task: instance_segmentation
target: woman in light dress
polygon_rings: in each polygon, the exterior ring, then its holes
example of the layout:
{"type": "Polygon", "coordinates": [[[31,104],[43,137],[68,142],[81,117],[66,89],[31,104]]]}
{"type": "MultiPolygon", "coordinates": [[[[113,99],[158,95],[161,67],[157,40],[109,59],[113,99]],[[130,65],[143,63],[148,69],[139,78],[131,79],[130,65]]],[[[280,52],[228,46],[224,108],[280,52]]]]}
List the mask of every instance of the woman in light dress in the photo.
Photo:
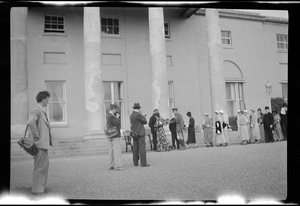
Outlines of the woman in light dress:
{"type": "Polygon", "coordinates": [[[223,134],[223,130],[221,116],[220,118],[219,111],[215,110],[214,115],[215,113],[215,128],[216,142],[217,146],[225,146],[225,138],[223,134]]]}
{"type": "Polygon", "coordinates": [[[204,120],[202,126],[203,131],[204,135],[204,143],[205,143],[207,147],[213,147],[213,129],[212,131],[213,126],[213,122],[211,118],[210,119],[207,113],[206,113],[202,116],[204,116],[204,120]]]}
{"type": "Polygon", "coordinates": [[[248,143],[249,139],[248,124],[248,120],[244,114],[244,112],[242,109],[240,112],[240,115],[238,119],[238,123],[240,131],[241,139],[242,139],[242,143],[240,144],[245,145],[248,143]]]}
{"type": "Polygon", "coordinates": [[[275,109],[273,112],[274,118],[273,129],[274,127],[273,132],[273,136],[275,143],[276,141],[280,141],[284,140],[284,137],[282,131],[280,122],[281,120],[279,115],[275,109]]]}
{"type": "Polygon", "coordinates": [[[260,130],[259,128],[257,115],[255,110],[253,109],[249,110],[251,111],[251,134],[253,139],[255,143],[259,143],[260,141],[260,130]]]}

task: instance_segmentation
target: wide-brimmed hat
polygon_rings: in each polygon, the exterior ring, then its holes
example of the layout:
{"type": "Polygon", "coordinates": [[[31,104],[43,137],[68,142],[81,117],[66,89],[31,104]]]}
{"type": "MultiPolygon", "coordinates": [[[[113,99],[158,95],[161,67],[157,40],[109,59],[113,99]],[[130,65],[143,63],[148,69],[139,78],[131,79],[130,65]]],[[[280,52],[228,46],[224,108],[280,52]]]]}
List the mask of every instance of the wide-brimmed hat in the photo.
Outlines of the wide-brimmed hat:
{"type": "Polygon", "coordinates": [[[217,114],[219,114],[219,111],[217,110],[213,111],[217,114]]]}
{"type": "Polygon", "coordinates": [[[219,113],[224,114],[223,110],[220,110],[219,113]]]}
{"type": "Polygon", "coordinates": [[[137,109],[141,108],[140,104],[138,103],[134,103],[133,109],[137,109]]]}

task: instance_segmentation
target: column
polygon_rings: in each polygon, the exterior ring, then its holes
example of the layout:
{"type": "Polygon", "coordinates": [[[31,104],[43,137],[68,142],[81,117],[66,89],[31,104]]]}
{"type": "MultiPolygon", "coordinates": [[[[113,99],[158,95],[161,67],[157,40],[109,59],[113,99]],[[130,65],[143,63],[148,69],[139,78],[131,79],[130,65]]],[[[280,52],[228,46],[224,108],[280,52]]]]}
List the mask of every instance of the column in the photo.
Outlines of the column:
{"type": "Polygon", "coordinates": [[[85,106],[87,114],[86,118],[86,122],[87,130],[85,138],[94,138],[105,137],[103,132],[105,127],[104,91],[102,79],[101,58],[101,32],[100,7],[84,7],[84,48],[85,82],[85,106]]]}
{"type": "Polygon", "coordinates": [[[211,103],[212,111],[216,110],[222,110],[226,111],[226,96],[225,81],[223,73],[223,59],[221,39],[221,33],[219,25],[219,15],[218,10],[214,9],[206,9],[205,16],[206,14],[206,23],[207,29],[208,45],[209,63],[209,67],[211,94],[211,103]]]}
{"type": "Polygon", "coordinates": [[[11,35],[11,138],[19,138],[24,135],[27,120],[28,116],[28,84],[27,63],[26,59],[27,59],[26,33],[27,27],[27,7],[12,7],[11,10],[11,31],[10,29],[11,35]]]}
{"type": "Polygon", "coordinates": [[[163,118],[170,118],[169,109],[168,81],[166,59],[166,49],[165,42],[164,23],[163,8],[148,8],[149,22],[150,51],[152,67],[152,99],[153,109],[155,108],[159,109],[160,113],[163,118]]]}

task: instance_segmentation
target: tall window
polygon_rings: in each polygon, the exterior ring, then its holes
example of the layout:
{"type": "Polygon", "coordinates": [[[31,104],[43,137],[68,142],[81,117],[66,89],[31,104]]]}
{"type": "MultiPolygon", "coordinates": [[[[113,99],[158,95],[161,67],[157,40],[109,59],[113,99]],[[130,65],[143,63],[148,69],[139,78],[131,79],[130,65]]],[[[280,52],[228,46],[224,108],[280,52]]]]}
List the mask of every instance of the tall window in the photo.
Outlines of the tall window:
{"type": "Polygon", "coordinates": [[[277,40],[277,45],[278,49],[283,50],[287,50],[288,48],[288,35],[281,34],[277,34],[276,36],[277,40]]]}
{"type": "Polygon", "coordinates": [[[66,82],[64,81],[46,81],[45,84],[46,82],[47,91],[50,92],[50,98],[48,102],[48,105],[47,110],[49,121],[52,123],[66,123],[67,121],[66,102],[66,82]]]}
{"type": "Polygon", "coordinates": [[[171,38],[170,29],[170,23],[169,22],[165,22],[164,24],[165,38],[171,39],[169,38],[171,38]]]}
{"type": "Polygon", "coordinates": [[[122,82],[111,82],[105,81],[103,82],[104,90],[104,102],[105,106],[106,114],[108,113],[110,109],[109,108],[110,104],[116,104],[120,108],[121,120],[121,126],[122,124],[123,118],[122,120],[123,115],[122,111],[123,101],[123,86],[122,82]]]}
{"type": "Polygon", "coordinates": [[[231,117],[236,116],[237,110],[244,110],[245,108],[244,96],[243,83],[237,82],[226,82],[226,90],[227,108],[228,116],[231,117]]]}
{"type": "Polygon", "coordinates": [[[282,96],[285,102],[287,102],[288,98],[288,84],[286,83],[281,83],[282,87],[282,96]]]}
{"type": "Polygon", "coordinates": [[[172,108],[175,108],[175,104],[174,91],[174,83],[173,81],[169,81],[168,83],[169,97],[169,111],[171,115],[172,113],[172,108]]]}
{"type": "Polygon", "coordinates": [[[232,46],[232,41],[231,32],[229,31],[221,31],[221,37],[222,45],[225,46],[232,46]]]}
{"type": "Polygon", "coordinates": [[[53,32],[64,33],[65,31],[65,23],[64,16],[51,15],[47,15],[45,16],[44,27],[44,32],[53,32]]]}
{"type": "Polygon", "coordinates": [[[103,34],[115,35],[119,35],[119,19],[109,18],[101,18],[101,30],[103,34]]]}

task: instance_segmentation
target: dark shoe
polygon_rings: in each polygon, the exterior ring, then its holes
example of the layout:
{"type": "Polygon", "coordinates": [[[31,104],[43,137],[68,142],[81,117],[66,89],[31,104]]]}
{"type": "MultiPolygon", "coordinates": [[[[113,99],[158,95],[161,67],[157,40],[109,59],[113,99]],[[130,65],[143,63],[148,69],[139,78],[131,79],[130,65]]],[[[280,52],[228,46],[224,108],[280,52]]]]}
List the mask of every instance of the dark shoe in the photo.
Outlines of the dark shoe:
{"type": "Polygon", "coordinates": [[[48,193],[52,191],[51,190],[50,188],[46,188],[44,193],[48,193]]]}
{"type": "Polygon", "coordinates": [[[114,170],[114,167],[111,167],[107,170],[114,170]]]}
{"type": "Polygon", "coordinates": [[[147,167],[151,165],[149,164],[145,164],[147,165],[143,165],[140,167],[147,167]]]}

